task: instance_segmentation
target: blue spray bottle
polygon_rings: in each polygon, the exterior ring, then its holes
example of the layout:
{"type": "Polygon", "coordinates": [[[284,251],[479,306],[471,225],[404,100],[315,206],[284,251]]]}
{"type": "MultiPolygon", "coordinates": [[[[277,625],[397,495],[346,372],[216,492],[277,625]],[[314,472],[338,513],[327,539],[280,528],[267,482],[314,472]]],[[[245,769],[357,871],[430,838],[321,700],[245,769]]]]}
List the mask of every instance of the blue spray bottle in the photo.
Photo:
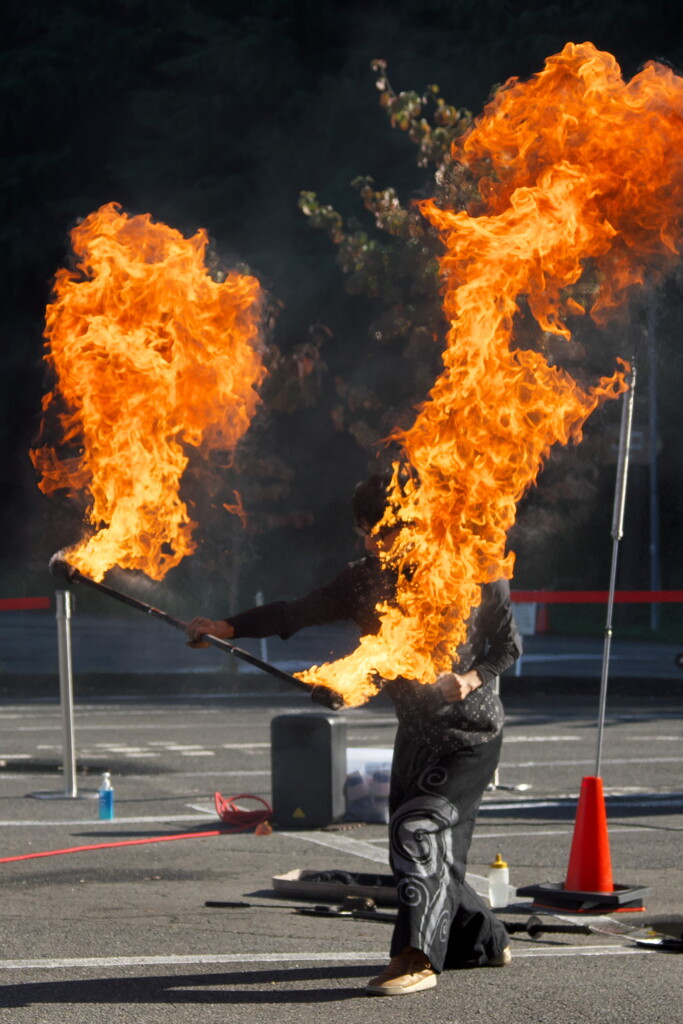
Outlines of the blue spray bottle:
{"type": "Polygon", "coordinates": [[[109,772],[105,772],[102,778],[102,782],[98,790],[99,820],[110,820],[114,819],[114,790],[111,783],[111,776],[109,772]]]}

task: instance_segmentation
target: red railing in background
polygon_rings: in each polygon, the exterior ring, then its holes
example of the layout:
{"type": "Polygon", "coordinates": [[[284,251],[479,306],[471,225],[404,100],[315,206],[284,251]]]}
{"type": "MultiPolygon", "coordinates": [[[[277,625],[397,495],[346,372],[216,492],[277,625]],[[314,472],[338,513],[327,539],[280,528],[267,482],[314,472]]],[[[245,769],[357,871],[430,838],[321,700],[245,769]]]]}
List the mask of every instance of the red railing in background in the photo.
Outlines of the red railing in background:
{"type": "MultiPolygon", "coordinates": [[[[513,603],[532,606],[528,610],[531,616],[527,619],[518,618],[518,625],[522,634],[545,633],[549,628],[548,604],[607,604],[609,597],[609,591],[523,590],[514,590],[511,595],[513,603]]],[[[614,592],[614,604],[651,604],[683,602],[683,591],[674,590],[660,591],[637,591],[626,590],[614,592]]]]}
{"type": "MultiPolygon", "coordinates": [[[[511,595],[513,602],[522,603],[608,603],[609,591],[558,591],[536,590],[514,590],[511,595]]],[[[683,602],[683,591],[616,591],[614,595],[614,603],[662,603],[683,602]]]]}
{"type": "Polygon", "coordinates": [[[22,598],[0,598],[0,611],[31,610],[49,610],[52,605],[51,598],[47,597],[26,597],[22,598]]]}

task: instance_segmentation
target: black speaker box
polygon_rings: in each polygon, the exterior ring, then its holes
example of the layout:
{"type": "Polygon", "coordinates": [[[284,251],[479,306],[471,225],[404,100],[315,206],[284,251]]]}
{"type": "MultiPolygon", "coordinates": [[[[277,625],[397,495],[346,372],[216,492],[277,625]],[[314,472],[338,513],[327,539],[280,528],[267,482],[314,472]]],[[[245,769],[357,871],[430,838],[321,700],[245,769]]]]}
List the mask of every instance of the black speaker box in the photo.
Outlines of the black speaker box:
{"type": "Polygon", "coordinates": [[[271,759],[273,819],[279,826],[289,828],[314,828],[323,827],[341,819],[345,812],[344,784],[346,776],[346,720],[341,717],[312,712],[279,715],[271,720],[271,759]]]}

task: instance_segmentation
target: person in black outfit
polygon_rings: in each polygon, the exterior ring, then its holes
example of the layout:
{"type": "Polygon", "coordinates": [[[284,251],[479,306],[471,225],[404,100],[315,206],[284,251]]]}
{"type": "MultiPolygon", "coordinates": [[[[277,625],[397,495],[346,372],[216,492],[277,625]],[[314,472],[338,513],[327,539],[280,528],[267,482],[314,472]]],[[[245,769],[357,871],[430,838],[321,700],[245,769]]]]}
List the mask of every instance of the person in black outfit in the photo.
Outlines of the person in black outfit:
{"type": "MultiPolygon", "coordinates": [[[[390,796],[390,858],[398,892],[398,913],[391,944],[389,966],[365,988],[372,995],[403,995],[435,986],[438,973],[451,967],[504,966],[510,961],[507,934],[501,922],[465,880],[467,859],[479,803],[497,767],[502,740],[503,710],[493,682],[521,655],[521,641],[513,619],[508,581],[500,580],[481,586],[481,604],[471,612],[466,643],[460,649],[452,671],[442,674],[432,686],[402,678],[383,683],[396,708],[398,724],[393,756],[390,796]]],[[[221,620],[195,618],[186,626],[191,645],[200,645],[203,633],[225,638],[277,636],[287,638],[303,627],[353,619],[363,635],[377,633],[381,624],[377,604],[393,600],[397,573],[378,557],[380,548],[389,551],[399,529],[371,530],[384,517],[387,479],[376,475],[357,487],[352,504],[356,526],[365,538],[366,556],[347,565],[331,582],[296,600],[262,605],[221,620]]]]}

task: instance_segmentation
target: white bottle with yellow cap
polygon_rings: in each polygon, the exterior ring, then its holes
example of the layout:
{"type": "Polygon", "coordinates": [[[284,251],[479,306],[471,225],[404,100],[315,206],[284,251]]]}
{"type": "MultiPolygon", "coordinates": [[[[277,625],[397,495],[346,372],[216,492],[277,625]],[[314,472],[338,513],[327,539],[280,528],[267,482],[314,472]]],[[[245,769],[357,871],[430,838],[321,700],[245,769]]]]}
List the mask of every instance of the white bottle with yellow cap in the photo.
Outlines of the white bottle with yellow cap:
{"type": "Polygon", "coordinates": [[[509,902],[509,872],[508,865],[502,858],[501,854],[497,853],[495,861],[490,864],[488,879],[488,889],[490,906],[493,908],[499,908],[506,907],[509,902]]]}

